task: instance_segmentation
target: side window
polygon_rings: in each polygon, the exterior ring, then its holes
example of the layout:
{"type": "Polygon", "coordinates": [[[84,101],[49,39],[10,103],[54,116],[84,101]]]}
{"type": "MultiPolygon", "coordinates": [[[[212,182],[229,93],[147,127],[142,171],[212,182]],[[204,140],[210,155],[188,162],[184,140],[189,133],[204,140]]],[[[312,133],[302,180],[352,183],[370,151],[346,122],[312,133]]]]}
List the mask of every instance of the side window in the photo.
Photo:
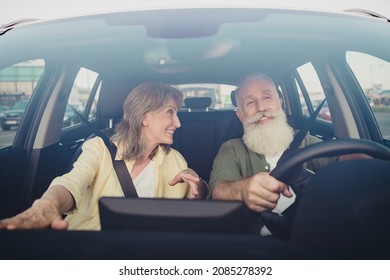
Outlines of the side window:
{"type": "Polygon", "coordinates": [[[15,64],[0,70],[0,139],[0,148],[3,148],[12,145],[14,139],[18,128],[21,122],[25,110],[29,102],[29,100],[44,70],[45,66],[44,60],[38,59],[36,60],[30,60],[15,64]]]}
{"type": "MultiPolygon", "coordinates": [[[[309,116],[316,110],[319,105],[324,99],[325,95],[317,74],[314,68],[311,63],[307,63],[297,68],[297,71],[299,75],[296,80],[296,84],[298,89],[301,104],[302,114],[305,116],[309,116]]],[[[330,111],[327,102],[325,102],[322,107],[316,119],[320,119],[324,121],[330,122],[332,121],[330,111]]]]}
{"type": "Polygon", "coordinates": [[[354,52],[347,52],[347,61],[356,78],[365,94],[375,116],[382,134],[385,139],[390,140],[390,62],[364,53],[354,52]]]}
{"type": "Polygon", "coordinates": [[[68,100],[68,103],[63,120],[63,128],[75,125],[76,124],[81,123],[81,119],[75,111],[75,110],[85,117],[90,121],[94,120],[96,111],[96,103],[98,96],[92,91],[98,76],[96,72],[89,70],[85,68],[81,68],[74,82],[70,96],[68,100]]]}

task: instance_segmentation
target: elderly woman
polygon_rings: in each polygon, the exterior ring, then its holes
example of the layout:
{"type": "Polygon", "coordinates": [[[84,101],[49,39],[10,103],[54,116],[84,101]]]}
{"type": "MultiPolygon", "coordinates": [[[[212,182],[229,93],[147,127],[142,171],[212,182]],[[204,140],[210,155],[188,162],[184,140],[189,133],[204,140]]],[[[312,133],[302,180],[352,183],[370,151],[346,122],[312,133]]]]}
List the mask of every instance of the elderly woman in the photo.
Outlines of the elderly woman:
{"type": "MultiPolygon", "coordinates": [[[[136,87],[128,96],[124,104],[124,115],[122,121],[116,126],[115,133],[111,139],[117,148],[116,159],[123,159],[134,184],[138,197],[165,198],[181,198],[197,199],[204,198],[207,193],[207,186],[192,169],[187,168],[187,163],[179,152],[170,148],[175,130],[181,125],[177,115],[183,101],[183,96],[180,91],[168,85],[153,83],[145,83],[136,87]]],[[[113,167],[110,153],[103,140],[99,136],[86,141],[83,145],[81,154],[70,172],[54,179],[48,189],[40,199],[36,200],[30,208],[14,217],[0,221],[0,228],[14,229],[19,228],[37,228],[50,227],[54,229],[73,229],[100,230],[100,224],[98,206],[98,199],[103,196],[124,196],[120,183],[113,167]],[[66,218],[62,219],[62,214],[67,214],[66,218]]]]}

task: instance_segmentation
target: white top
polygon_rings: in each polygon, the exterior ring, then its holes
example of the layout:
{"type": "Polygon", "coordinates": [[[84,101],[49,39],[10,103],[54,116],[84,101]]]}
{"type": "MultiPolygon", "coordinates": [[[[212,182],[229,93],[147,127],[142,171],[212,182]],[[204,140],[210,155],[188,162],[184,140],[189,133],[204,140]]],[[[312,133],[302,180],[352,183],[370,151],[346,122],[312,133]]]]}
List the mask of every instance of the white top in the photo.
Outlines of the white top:
{"type": "Polygon", "coordinates": [[[275,168],[277,163],[281,156],[283,152],[278,153],[276,156],[271,157],[267,156],[265,156],[265,158],[267,162],[270,166],[270,171],[271,171],[275,168]]]}
{"type": "Polygon", "coordinates": [[[138,197],[145,198],[151,198],[155,197],[155,188],[154,190],[155,182],[155,164],[153,160],[148,163],[148,165],[142,171],[133,181],[136,190],[138,195],[138,197]]]}

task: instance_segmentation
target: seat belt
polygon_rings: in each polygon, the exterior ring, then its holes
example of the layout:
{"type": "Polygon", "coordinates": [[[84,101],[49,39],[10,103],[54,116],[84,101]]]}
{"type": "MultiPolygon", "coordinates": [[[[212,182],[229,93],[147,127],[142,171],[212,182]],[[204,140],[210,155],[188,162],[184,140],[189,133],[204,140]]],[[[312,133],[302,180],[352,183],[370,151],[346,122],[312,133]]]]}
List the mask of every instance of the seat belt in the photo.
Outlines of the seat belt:
{"type": "Polygon", "coordinates": [[[109,137],[99,130],[92,126],[88,120],[79,112],[72,106],[68,104],[72,109],[78,116],[82,121],[94,134],[102,139],[110,153],[114,169],[116,173],[121,186],[125,197],[134,198],[139,198],[137,193],[132,179],[128,171],[124,160],[115,160],[117,149],[116,145],[109,139],[109,137]]]}
{"type": "Polygon", "coordinates": [[[295,136],[288,149],[287,148],[279,159],[277,163],[278,164],[284,160],[287,156],[293,152],[298,150],[299,146],[309,131],[311,127],[318,115],[323,106],[326,101],[326,97],[319,105],[304,125],[295,136]]]}
{"type": "MultiPolygon", "coordinates": [[[[125,197],[138,198],[138,194],[137,193],[131,177],[129,173],[125,163],[124,160],[115,160],[117,149],[116,145],[109,140],[110,145],[106,148],[108,148],[110,152],[114,168],[116,172],[119,181],[125,196],[125,197]]],[[[104,137],[108,138],[107,136],[104,137]]]]}

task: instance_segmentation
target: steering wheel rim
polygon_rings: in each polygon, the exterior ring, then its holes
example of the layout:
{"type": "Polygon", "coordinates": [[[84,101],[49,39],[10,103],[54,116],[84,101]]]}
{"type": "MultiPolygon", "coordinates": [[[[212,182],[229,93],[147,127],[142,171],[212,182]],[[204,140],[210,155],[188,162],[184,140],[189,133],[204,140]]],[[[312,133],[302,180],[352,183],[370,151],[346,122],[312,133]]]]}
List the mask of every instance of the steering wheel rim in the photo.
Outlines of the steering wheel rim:
{"type": "Polygon", "coordinates": [[[375,158],[387,160],[390,160],[390,149],[383,145],[376,142],[360,139],[335,139],[333,140],[325,141],[313,144],[294,152],[287,157],[272,170],[270,174],[277,179],[287,184],[293,184],[293,183],[288,175],[288,173],[295,170],[299,167],[302,168],[303,163],[314,158],[336,156],[347,154],[360,153],[366,154],[375,158]]]}

